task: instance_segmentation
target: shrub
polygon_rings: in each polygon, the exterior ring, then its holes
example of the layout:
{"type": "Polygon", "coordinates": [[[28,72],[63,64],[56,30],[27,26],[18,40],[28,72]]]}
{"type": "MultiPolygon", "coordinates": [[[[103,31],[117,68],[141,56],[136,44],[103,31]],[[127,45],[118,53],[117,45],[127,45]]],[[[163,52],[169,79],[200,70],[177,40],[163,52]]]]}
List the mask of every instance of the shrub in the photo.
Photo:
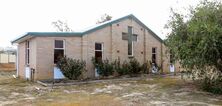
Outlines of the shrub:
{"type": "Polygon", "coordinates": [[[151,68],[152,63],[150,61],[146,61],[146,62],[142,64],[141,68],[141,72],[145,74],[149,74],[149,72],[151,68]]]}
{"type": "Polygon", "coordinates": [[[96,62],[94,57],[93,56],[92,61],[94,65],[96,69],[97,67],[98,74],[102,76],[107,76],[112,75],[114,71],[113,70],[113,64],[108,61],[110,60],[107,59],[100,62],[96,62]]]}
{"type": "Polygon", "coordinates": [[[61,58],[60,58],[58,62],[57,63],[57,67],[60,68],[65,77],[69,78],[67,79],[75,80],[79,78],[82,73],[84,69],[86,64],[85,63],[84,61],[70,58],[67,58],[66,56],[61,58]]]}
{"type": "Polygon", "coordinates": [[[114,66],[115,71],[120,75],[125,75],[129,74],[129,65],[127,61],[124,61],[122,65],[121,66],[120,60],[115,60],[113,64],[114,66]]]}
{"type": "Polygon", "coordinates": [[[222,94],[222,79],[218,79],[214,81],[210,80],[212,79],[206,77],[204,80],[202,80],[201,86],[203,90],[206,90],[204,91],[210,92],[216,94],[222,94]]]}
{"type": "Polygon", "coordinates": [[[129,63],[129,74],[132,75],[139,74],[141,71],[140,63],[134,58],[130,60],[129,63]]]}

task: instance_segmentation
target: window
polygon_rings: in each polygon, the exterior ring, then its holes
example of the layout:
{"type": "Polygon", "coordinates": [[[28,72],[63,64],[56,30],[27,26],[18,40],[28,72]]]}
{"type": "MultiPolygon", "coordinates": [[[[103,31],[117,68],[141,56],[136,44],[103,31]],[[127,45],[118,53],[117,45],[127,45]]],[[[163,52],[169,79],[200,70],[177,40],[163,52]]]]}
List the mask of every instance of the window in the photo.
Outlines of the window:
{"type": "Polygon", "coordinates": [[[133,56],[133,40],[132,42],[133,36],[132,38],[133,34],[133,30],[132,27],[129,26],[128,29],[128,54],[129,56],[133,56]]]}
{"type": "Polygon", "coordinates": [[[95,43],[95,59],[96,63],[103,61],[102,60],[102,54],[103,49],[102,45],[103,47],[102,43],[95,43]]]}
{"type": "Polygon", "coordinates": [[[173,64],[174,59],[173,61],[174,57],[171,49],[170,52],[170,64],[173,64]]]}
{"type": "Polygon", "coordinates": [[[137,34],[133,34],[132,39],[132,41],[136,41],[137,43],[137,37],[138,35],[137,34]]]}
{"type": "Polygon", "coordinates": [[[26,55],[26,65],[29,65],[30,61],[30,54],[29,41],[26,41],[26,53],[25,51],[26,55]]]}
{"type": "Polygon", "coordinates": [[[64,41],[62,40],[55,40],[54,51],[54,63],[57,63],[59,59],[59,58],[64,57],[64,41]]]}
{"type": "Polygon", "coordinates": [[[156,48],[152,48],[152,63],[156,63],[156,48]]]}

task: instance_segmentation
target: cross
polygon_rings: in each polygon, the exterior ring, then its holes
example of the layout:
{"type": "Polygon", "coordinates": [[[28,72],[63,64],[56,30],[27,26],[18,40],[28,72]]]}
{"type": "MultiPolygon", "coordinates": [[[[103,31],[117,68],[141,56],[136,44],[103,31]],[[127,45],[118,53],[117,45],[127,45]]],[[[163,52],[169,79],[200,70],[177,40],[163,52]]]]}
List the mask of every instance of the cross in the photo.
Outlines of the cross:
{"type": "Polygon", "coordinates": [[[128,40],[128,55],[132,55],[132,51],[133,41],[137,41],[137,34],[133,34],[132,27],[128,27],[128,33],[123,32],[122,35],[122,39],[124,40],[128,40]]]}

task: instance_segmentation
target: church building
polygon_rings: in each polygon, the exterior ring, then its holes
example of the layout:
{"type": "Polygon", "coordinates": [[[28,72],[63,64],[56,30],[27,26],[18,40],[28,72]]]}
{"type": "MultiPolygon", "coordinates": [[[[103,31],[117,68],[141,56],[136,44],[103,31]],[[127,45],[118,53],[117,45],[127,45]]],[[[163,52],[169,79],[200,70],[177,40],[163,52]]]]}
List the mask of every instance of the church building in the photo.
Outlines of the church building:
{"type": "Polygon", "coordinates": [[[170,61],[169,56],[166,52],[166,48],[164,44],[162,39],[156,35],[156,34],[137,18],[131,14],[115,20],[108,21],[90,29],[80,32],[29,32],[22,36],[12,41],[13,44],[17,44],[17,75],[21,78],[34,78],[35,80],[46,79],[60,78],[59,71],[55,64],[58,60],[58,57],[62,55],[71,58],[84,60],[86,63],[86,70],[87,68],[86,76],[90,78],[95,77],[95,69],[91,61],[92,57],[104,59],[107,59],[111,61],[118,59],[122,62],[126,60],[126,61],[132,58],[135,58],[142,64],[147,61],[150,61],[157,64],[158,66],[162,66],[160,70],[163,70],[164,74],[170,72],[170,61]],[[34,70],[34,73],[31,72],[34,70]]]}

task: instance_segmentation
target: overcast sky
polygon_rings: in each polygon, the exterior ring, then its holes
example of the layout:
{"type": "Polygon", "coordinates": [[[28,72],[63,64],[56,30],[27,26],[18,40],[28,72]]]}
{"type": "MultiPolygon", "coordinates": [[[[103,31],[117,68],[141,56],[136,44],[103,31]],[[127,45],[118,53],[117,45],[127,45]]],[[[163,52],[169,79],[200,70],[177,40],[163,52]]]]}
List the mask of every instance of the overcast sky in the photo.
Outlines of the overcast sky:
{"type": "Polygon", "coordinates": [[[67,22],[70,27],[75,31],[77,31],[91,26],[95,24],[98,19],[104,14],[106,13],[110,15],[114,18],[125,16],[129,14],[133,14],[152,30],[163,39],[166,38],[166,31],[164,30],[164,26],[169,19],[170,13],[170,7],[182,10],[190,5],[196,5],[200,0],[1,0],[0,3],[0,47],[11,46],[10,41],[23,34],[27,32],[51,32],[57,30],[52,26],[51,22],[55,21],[59,19],[67,22]]]}

